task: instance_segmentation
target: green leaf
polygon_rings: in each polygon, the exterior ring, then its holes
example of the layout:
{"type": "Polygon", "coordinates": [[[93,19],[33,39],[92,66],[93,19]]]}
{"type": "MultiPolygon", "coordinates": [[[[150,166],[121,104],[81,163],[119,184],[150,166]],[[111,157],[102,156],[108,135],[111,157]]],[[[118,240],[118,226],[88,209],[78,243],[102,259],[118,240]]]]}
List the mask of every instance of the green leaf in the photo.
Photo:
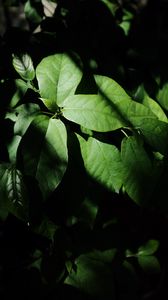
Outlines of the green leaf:
{"type": "Polygon", "coordinates": [[[159,245],[159,241],[157,240],[149,240],[146,244],[140,247],[139,247],[138,251],[138,255],[150,255],[155,253],[158,249],[159,245]]]}
{"type": "MultiPolygon", "coordinates": [[[[51,106],[57,109],[57,105],[62,106],[63,101],[70,95],[74,94],[77,87],[82,77],[82,73],[80,65],[76,62],[75,62],[73,58],[67,54],[55,54],[57,55],[52,55],[45,58],[41,61],[37,67],[36,72],[41,98],[48,99],[53,102],[51,106]]],[[[45,104],[49,110],[52,102],[50,102],[48,107],[47,101],[45,104]]]]}
{"type": "Polygon", "coordinates": [[[117,1],[113,0],[101,0],[101,2],[103,2],[107,7],[112,14],[113,15],[115,16],[115,14],[117,10],[119,7],[119,3],[117,1]]]}
{"type": "Polygon", "coordinates": [[[168,121],[166,114],[164,112],[158,103],[151,98],[147,95],[144,98],[144,99],[142,103],[146,106],[149,107],[152,112],[156,115],[159,120],[167,123],[168,121]]]}
{"type": "Polygon", "coordinates": [[[35,230],[34,230],[36,233],[41,235],[53,241],[51,242],[54,242],[54,239],[55,233],[58,228],[59,227],[46,217],[44,216],[42,221],[39,227],[35,228],[35,230]]]}
{"type": "Polygon", "coordinates": [[[28,0],[25,4],[24,8],[24,12],[27,19],[34,24],[37,24],[41,22],[42,20],[43,11],[43,7],[41,3],[40,2],[36,3],[31,2],[33,1],[28,0]]]}
{"type": "Polygon", "coordinates": [[[124,31],[125,35],[128,35],[131,27],[131,23],[134,17],[134,14],[129,11],[125,9],[123,9],[124,16],[123,17],[122,21],[119,25],[124,31]]]}
{"type": "MultiPolygon", "coordinates": [[[[43,7],[44,13],[45,16],[48,17],[53,17],[54,15],[54,14],[57,4],[57,2],[56,4],[57,0],[42,0],[43,7]]],[[[62,9],[63,9],[62,7],[61,11],[62,13],[62,9]]]]}
{"type": "Polygon", "coordinates": [[[24,55],[18,56],[14,55],[13,58],[13,65],[17,73],[25,80],[30,81],[28,80],[33,80],[35,76],[35,72],[33,64],[31,57],[27,54],[22,54],[24,55]]]}
{"type": "Polygon", "coordinates": [[[13,165],[9,164],[10,165],[6,165],[6,169],[4,173],[3,174],[0,184],[0,188],[1,192],[0,191],[1,199],[1,204],[3,205],[5,212],[11,213],[20,219],[21,219],[27,222],[29,217],[28,206],[28,201],[27,190],[24,182],[22,173],[13,165]]]}
{"type": "Polygon", "coordinates": [[[150,198],[151,193],[153,189],[152,174],[152,165],[150,160],[148,156],[143,147],[142,142],[135,137],[131,137],[127,138],[124,138],[122,142],[121,151],[121,156],[123,164],[125,169],[124,174],[123,183],[127,193],[136,203],[141,204],[145,204],[146,200],[150,198]]]}
{"type": "Polygon", "coordinates": [[[115,146],[105,143],[101,142],[96,139],[91,137],[86,141],[78,135],[78,138],[80,143],[81,151],[85,166],[86,170],[91,177],[98,182],[107,188],[118,193],[123,181],[123,166],[122,164],[119,150],[115,146]]]}
{"type": "Polygon", "coordinates": [[[143,102],[144,105],[150,108],[153,113],[157,116],[159,120],[167,123],[168,122],[167,117],[164,112],[163,110],[157,102],[152,99],[148,96],[146,96],[143,102]]]}
{"type": "Polygon", "coordinates": [[[112,249],[110,254],[110,250],[105,253],[97,251],[79,256],[76,261],[76,271],[72,270],[72,271],[66,279],[64,283],[71,285],[92,296],[96,297],[96,299],[115,299],[115,295],[113,277],[113,270],[110,263],[111,263],[114,257],[114,249],[112,249]]]}
{"type": "Polygon", "coordinates": [[[140,132],[144,137],[147,142],[156,150],[163,154],[167,153],[168,149],[168,124],[159,120],[153,112],[147,107],[142,104],[136,102],[132,100],[120,86],[113,80],[107,77],[96,75],[95,79],[99,89],[99,93],[107,100],[112,103],[113,107],[123,119],[127,122],[128,126],[140,132]]]}
{"type": "Polygon", "coordinates": [[[137,89],[134,95],[134,98],[139,102],[140,102],[147,107],[156,115],[159,120],[164,122],[168,122],[167,117],[160,105],[150,97],[149,96],[145,89],[143,84],[141,84],[137,89]]]}
{"type": "Polygon", "coordinates": [[[69,97],[65,100],[63,104],[64,106],[62,110],[63,116],[67,119],[81,125],[86,128],[100,132],[105,132],[115,130],[122,127],[127,125],[127,124],[113,107],[111,103],[107,101],[100,95],[75,95],[69,97]]]}
{"type": "Polygon", "coordinates": [[[168,110],[168,82],[166,82],[161,88],[157,94],[156,97],[158,101],[162,106],[164,109],[168,110]]]}
{"type": "MultiPolygon", "coordinates": [[[[29,104],[23,104],[19,106],[14,110],[14,114],[17,116],[15,120],[14,130],[14,134],[16,135],[23,136],[33,119],[40,113],[40,108],[37,104],[31,103],[27,103],[29,104]]],[[[9,114],[8,115],[9,117],[9,114]]]]}
{"type": "Polygon", "coordinates": [[[159,273],[160,271],[160,264],[158,260],[155,256],[151,255],[152,256],[148,255],[150,256],[146,255],[148,256],[144,255],[146,256],[138,256],[138,262],[142,269],[146,272],[151,274],[155,273],[159,273]]]}
{"type": "Polygon", "coordinates": [[[85,199],[82,203],[79,212],[79,214],[77,214],[78,219],[83,222],[87,223],[91,228],[93,228],[96,218],[98,211],[98,204],[91,200],[92,199],[86,198],[85,199]]]}
{"type": "Polygon", "coordinates": [[[16,87],[16,91],[13,96],[10,102],[9,106],[13,108],[14,107],[16,106],[21,99],[25,94],[27,92],[28,86],[22,79],[16,79],[15,82],[16,87]]]}
{"type": "Polygon", "coordinates": [[[161,154],[166,155],[168,150],[168,123],[163,122],[156,119],[149,118],[149,119],[145,117],[143,120],[143,118],[139,119],[139,123],[138,125],[138,120],[136,120],[136,123],[141,133],[145,138],[145,139],[148,143],[150,145],[156,150],[161,153],[161,154]]]}
{"type": "Polygon", "coordinates": [[[1,163],[0,166],[0,219],[5,220],[7,218],[8,214],[8,209],[7,211],[5,200],[6,194],[5,194],[7,178],[6,175],[6,170],[9,168],[10,164],[6,163],[1,163]]]}
{"type": "Polygon", "coordinates": [[[28,129],[22,139],[19,146],[20,150],[20,154],[22,158],[22,166],[24,169],[26,174],[32,176],[36,178],[38,182],[44,198],[45,200],[51,192],[56,188],[61,181],[64,174],[66,170],[68,161],[67,144],[67,136],[66,129],[64,125],[60,120],[54,119],[49,119],[47,116],[41,115],[35,118],[30,125],[28,129]],[[32,144],[31,141],[35,141],[32,144]]]}
{"type": "Polygon", "coordinates": [[[44,98],[39,98],[48,109],[50,111],[54,113],[57,111],[58,107],[56,104],[56,103],[53,102],[53,100],[44,98]]]}
{"type": "Polygon", "coordinates": [[[19,135],[14,135],[12,139],[7,145],[8,152],[9,154],[9,158],[11,163],[15,163],[16,161],[17,151],[21,138],[19,135]]]}

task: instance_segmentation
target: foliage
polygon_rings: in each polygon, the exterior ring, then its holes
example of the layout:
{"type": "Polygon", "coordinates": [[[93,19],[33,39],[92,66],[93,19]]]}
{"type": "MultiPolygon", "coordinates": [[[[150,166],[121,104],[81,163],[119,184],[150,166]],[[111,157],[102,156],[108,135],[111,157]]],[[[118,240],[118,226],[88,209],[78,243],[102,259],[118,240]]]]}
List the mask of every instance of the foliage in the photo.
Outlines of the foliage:
{"type": "Polygon", "coordinates": [[[162,292],[166,287],[166,236],[168,207],[167,202],[167,192],[168,166],[167,162],[168,144],[167,95],[167,68],[165,64],[166,51],[160,46],[166,37],[166,24],[161,29],[155,22],[156,14],[159,21],[165,18],[163,7],[168,8],[163,0],[160,6],[154,1],[145,2],[108,0],[81,1],[77,0],[71,5],[71,1],[18,1],[4,1],[4,8],[9,18],[0,46],[0,107],[1,115],[0,124],[2,129],[0,135],[1,144],[0,153],[0,215],[3,247],[0,253],[0,271],[4,277],[0,287],[0,291],[2,298],[15,294],[20,298],[29,299],[35,292],[40,299],[72,297],[76,299],[143,299],[149,297],[162,297],[162,292]],[[28,24],[24,30],[13,26],[10,17],[10,8],[22,6],[28,24]],[[144,32],[143,23],[152,11],[151,23],[144,32]],[[28,290],[27,294],[19,286],[26,286],[28,290]],[[151,47],[157,45],[157,52],[151,47]],[[16,42],[11,43],[13,35],[16,42]]]}

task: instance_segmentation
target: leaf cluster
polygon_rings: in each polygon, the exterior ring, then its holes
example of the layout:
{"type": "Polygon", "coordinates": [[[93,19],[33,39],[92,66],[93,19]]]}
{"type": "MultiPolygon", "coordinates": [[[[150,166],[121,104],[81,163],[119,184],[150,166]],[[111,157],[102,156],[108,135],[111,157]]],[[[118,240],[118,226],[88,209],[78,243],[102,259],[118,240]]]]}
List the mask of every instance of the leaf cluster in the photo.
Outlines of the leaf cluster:
{"type": "Polygon", "coordinates": [[[10,296],[11,291],[21,299],[24,292],[20,286],[25,286],[29,290],[25,297],[30,298],[35,293],[42,299],[47,299],[72,297],[76,299],[139,299],[161,297],[166,285],[166,236],[168,207],[167,203],[168,153],[167,83],[166,50],[160,45],[166,38],[167,25],[159,22],[166,19],[163,8],[168,9],[164,1],[157,7],[155,1],[120,1],[115,0],[71,1],[16,1],[7,1],[3,4],[9,19],[0,47],[2,62],[0,66],[0,111],[1,115],[0,152],[0,226],[2,245],[0,252],[0,272],[4,278],[0,284],[0,294],[2,298],[10,296]],[[26,24],[25,30],[14,27],[10,19],[10,10],[14,7],[23,7],[26,24]],[[151,11],[151,24],[147,26],[146,18],[151,11]],[[159,12],[157,25],[155,21],[156,11],[159,12]],[[15,43],[10,42],[13,34],[15,38],[15,43]],[[150,32],[154,32],[154,36],[149,39],[150,32]],[[157,43],[157,52],[152,48],[157,43]],[[144,21],[147,27],[145,31],[143,27],[144,21]],[[4,58],[8,64],[2,63],[4,58]]]}

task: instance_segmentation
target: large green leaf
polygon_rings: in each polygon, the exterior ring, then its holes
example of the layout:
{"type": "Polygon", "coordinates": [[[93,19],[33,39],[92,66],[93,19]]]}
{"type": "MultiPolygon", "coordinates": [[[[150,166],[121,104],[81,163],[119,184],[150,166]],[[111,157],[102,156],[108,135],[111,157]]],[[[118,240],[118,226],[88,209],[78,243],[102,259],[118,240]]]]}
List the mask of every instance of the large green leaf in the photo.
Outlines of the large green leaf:
{"type": "Polygon", "coordinates": [[[17,217],[25,221],[28,221],[29,217],[28,204],[28,199],[27,190],[24,182],[22,173],[14,166],[16,165],[9,164],[4,165],[5,166],[1,166],[1,173],[3,172],[0,183],[0,189],[1,203],[0,207],[3,206],[3,209],[7,215],[9,212],[15,215],[17,217]]]}
{"type": "Polygon", "coordinates": [[[122,141],[121,154],[122,161],[125,169],[124,180],[124,186],[128,194],[133,200],[139,204],[143,204],[147,201],[151,194],[153,188],[152,181],[152,164],[141,142],[137,138],[132,136],[133,137],[126,138],[122,141]]]}
{"type": "Polygon", "coordinates": [[[29,127],[22,139],[20,143],[20,154],[22,158],[22,166],[26,174],[32,176],[36,178],[38,182],[43,195],[45,199],[57,186],[61,181],[67,167],[68,158],[67,147],[67,135],[66,130],[64,124],[60,120],[54,119],[50,119],[46,116],[42,115],[36,117],[32,122],[29,127]]]}
{"type": "Polygon", "coordinates": [[[127,123],[123,120],[121,115],[117,111],[110,102],[105,99],[100,95],[76,95],[68,97],[64,102],[62,112],[64,117],[71,121],[72,121],[92,130],[103,132],[112,131],[127,125],[127,123]]]}
{"type": "Polygon", "coordinates": [[[24,54],[20,56],[14,56],[13,59],[13,65],[15,69],[19,74],[22,78],[29,81],[29,80],[33,80],[35,76],[35,72],[33,64],[31,57],[27,54],[24,54]]]}
{"type": "Polygon", "coordinates": [[[65,281],[65,283],[71,285],[92,296],[96,297],[96,299],[115,299],[114,283],[113,279],[114,277],[113,270],[110,263],[114,260],[115,253],[114,249],[112,249],[104,252],[96,251],[86,254],[79,256],[76,262],[76,271],[72,270],[72,271],[69,275],[65,281]]]}
{"type": "Polygon", "coordinates": [[[41,61],[37,67],[36,72],[41,97],[48,100],[49,106],[47,105],[47,101],[45,101],[45,105],[50,109],[50,108],[55,106],[55,111],[58,105],[62,106],[63,101],[70,95],[74,94],[75,91],[82,77],[82,72],[80,67],[73,58],[66,54],[55,54],[57,55],[52,55],[45,58],[41,61]]]}
{"type": "Polygon", "coordinates": [[[118,192],[123,182],[123,166],[122,164],[119,150],[115,146],[105,143],[101,142],[94,138],[90,137],[87,141],[78,135],[78,138],[80,143],[82,156],[83,158],[85,167],[89,175],[95,180],[107,188],[113,191],[118,192]]]}
{"type": "Polygon", "coordinates": [[[147,107],[142,104],[136,102],[132,100],[126,93],[116,82],[109,78],[104,76],[100,76],[96,75],[95,79],[99,89],[99,93],[106,99],[107,99],[109,103],[111,102],[116,111],[122,116],[125,121],[127,121],[133,129],[139,130],[149,144],[155,148],[155,149],[164,154],[168,151],[168,124],[159,120],[155,114],[147,107]]]}

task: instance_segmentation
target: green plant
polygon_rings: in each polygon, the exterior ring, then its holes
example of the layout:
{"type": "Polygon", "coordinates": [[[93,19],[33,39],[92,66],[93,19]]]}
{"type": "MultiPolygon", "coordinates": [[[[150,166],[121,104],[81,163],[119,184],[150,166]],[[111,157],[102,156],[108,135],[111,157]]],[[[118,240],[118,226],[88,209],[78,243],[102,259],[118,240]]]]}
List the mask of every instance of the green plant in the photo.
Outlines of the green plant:
{"type": "Polygon", "coordinates": [[[166,8],[164,0],[160,5],[155,1],[119,1],[99,0],[19,1],[3,1],[7,20],[5,33],[0,42],[0,199],[0,274],[0,293],[1,299],[16,295],[21,299],[29,299],[35,295],[42,299],[63,299],[67,297],[75,299],[125,299],[162,298],[162,291],[166,285],[167,251],[167,239],[166,235],[168,206],[167,201],[167,162],[168,134],[167,105],[166,28],[165,16],[161,4],[166,8]],[[16,28],[11,17],[11,6],[24,8],[26,28],[16,28]],[[150,12],[150,24],[145,21],[150,12]]]}
{"type": "MultiPolygon", "coordinates": [[[[41,207],[59,188],[64,196],[64,188],[70,189],[79,184],[83,191],[81,198],[77,198],[78,202],[74,206],[73,199],[69,199],[71,209],[68,213],[66,222],[68,226],[78,225],[81,221],[92,227],[97,217],[98,202],[93,203],[93,199],[89,195],[93,187],[89,186],[87,178],[113,193],[126,193],[139,205],[146,207],[157,207],[159,203],[151,202],[164,167],[164,157],[168,149],[167,139],[168,129],[167,118],[160,106],[149,97],[145,91],[141,103],[130,97],[118,83],[108,77],[97,75],[93,76],[93,86],[90,93],[85,94],[85,89],[80,87],[83,79],[82,66],[77,56],[64,53],[49,56],[43,59],[34,70],[32,59],[28,54],[13,57],[13,66],[22,79],[16,79],[16,91],[8,105],[5,119],[13,122],[14,134],[8,142],[7,146],[9,155],[9,163],[1,162],[1,190],[1,218],[6,218],[9,213],[26,222],[32,229],[53,239],[57,231],[57,227],[46,219],[45,210],[43,213],[38,224],[33,220],[31,198],[33,191],[30,187],[31,183],[41,197],[41,207]],[[21,100],[28,90],[32,91],[33,102],[29,100],[23,104],[21,100]],[[113,143],[113,132],[118,132],[119,140],[113,143]],[[70,178],[74,172],[72,162],[75,163],[75,178],[70,178]],[[79,212],[84,209],[86,211],[83,217],[79,212]]],[[[95,296],[103,296],[106,289],[107,298],[112,296],[114,291],[107,279],[114,276],[113,271],[103,266],[108,262],[112,262],[117,249],[113,248],[104,252],[91,252],[91,254],[81,254],[75,264],[77,268],[77,274],[75,273],[72,259],[75,249],[66,249],[64,261],[68,272],[61,268],[61,273],[56,276],[58,281],[65,275],[65,283],[71,284],[95,296]],[[98,289],[97,282],[105,281],[105,286],[98,289]],[[100,276],[103,271],[104,276],[100,276]]],[[[127,272],[131,272],[126,261],[122,267],[121,272],[126,268],[127,272]]],[[[139,262],[143,264],[142,260],[142,256],[138,256],[139,262]]]]}

